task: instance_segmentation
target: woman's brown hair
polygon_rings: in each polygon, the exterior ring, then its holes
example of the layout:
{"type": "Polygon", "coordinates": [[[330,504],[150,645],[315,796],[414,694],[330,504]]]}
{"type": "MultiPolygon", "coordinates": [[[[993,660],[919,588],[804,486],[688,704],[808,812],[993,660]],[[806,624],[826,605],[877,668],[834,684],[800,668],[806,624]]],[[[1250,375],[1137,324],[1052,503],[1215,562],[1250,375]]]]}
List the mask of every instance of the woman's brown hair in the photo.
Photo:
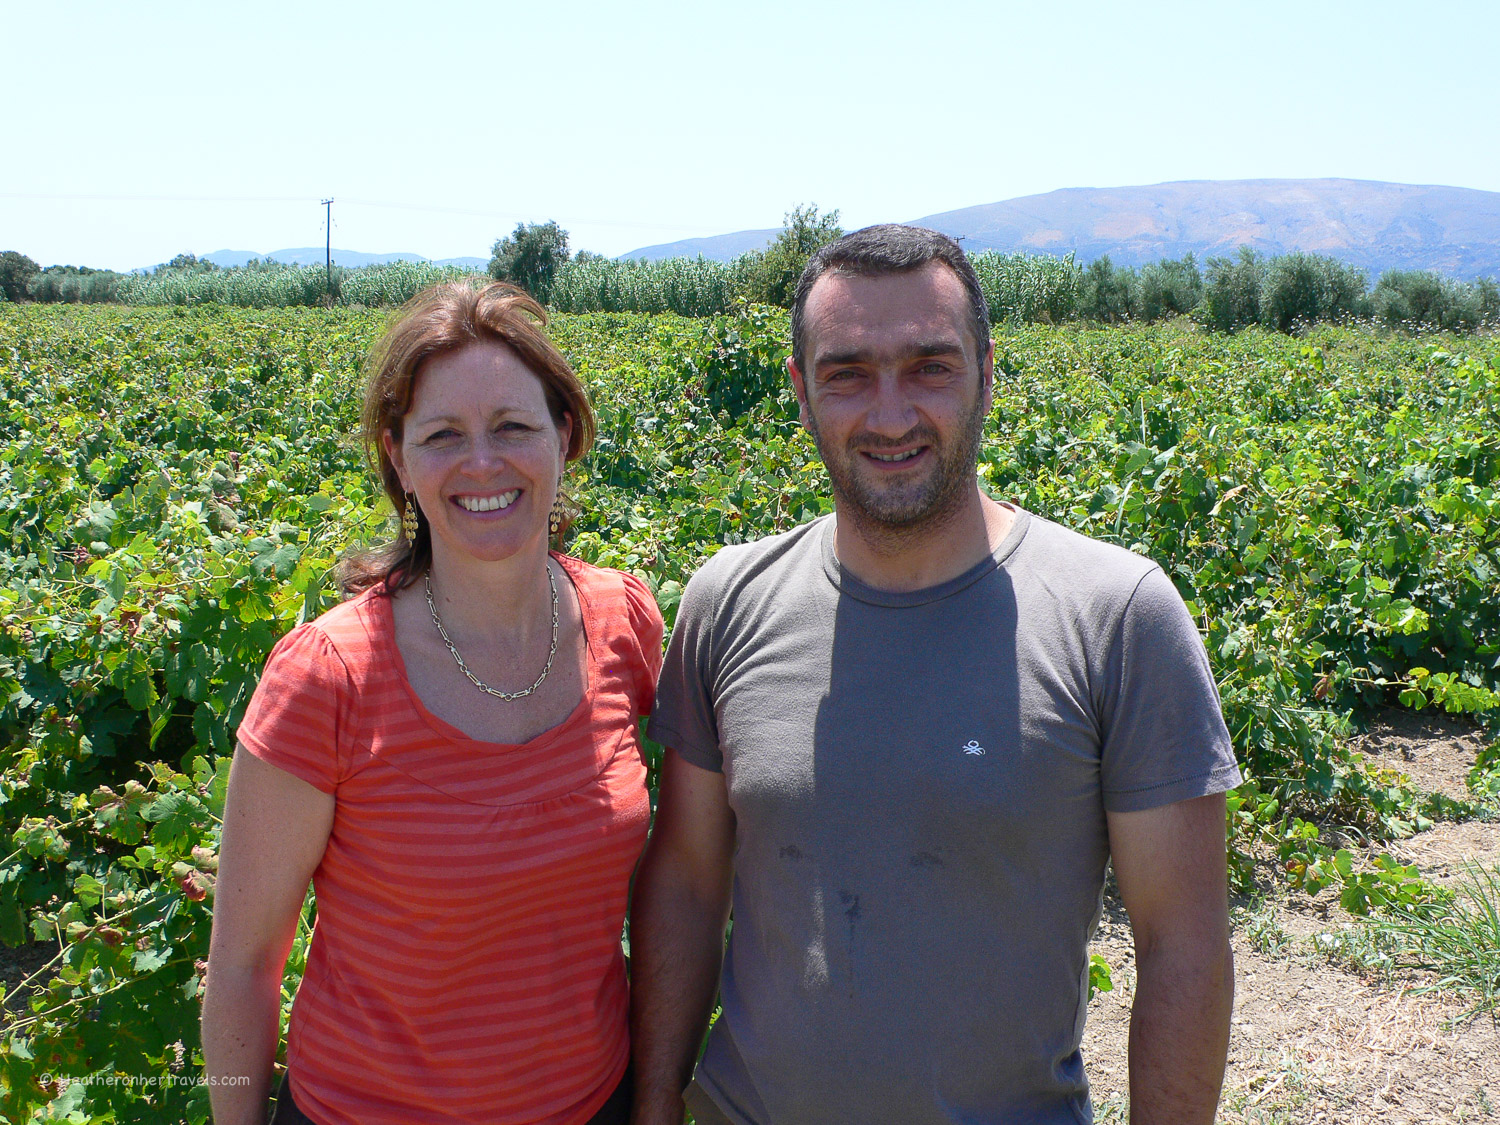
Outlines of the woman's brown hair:
{"type": "MultiPolygon", "coordinates": [[[[584,387],[569,364],[545,333],[546,313],[534,299],[512,285],[476,277],[438,284],[421,291],[403,307],[367,357],[361,431],[367,457],[399,518],[406,500],[397,471],[384,450],[383,436],[388,430],[398,444],[421,370],[428,359],[478,343],[499,343],[513,350],[542,384],[553,420],[560,425],[565,415],[573,420],[566,459],[573,462],[589,450],[595,436],[595,417],[584,387]]],[[[340,582],[348,596],[380,584],[387,595],[407,587],[425,572],[431,561],[431,538],[426,516],[418,510],[418,533],[409,540],[402,531],[388,547],[344,560],[340,582]]]]}

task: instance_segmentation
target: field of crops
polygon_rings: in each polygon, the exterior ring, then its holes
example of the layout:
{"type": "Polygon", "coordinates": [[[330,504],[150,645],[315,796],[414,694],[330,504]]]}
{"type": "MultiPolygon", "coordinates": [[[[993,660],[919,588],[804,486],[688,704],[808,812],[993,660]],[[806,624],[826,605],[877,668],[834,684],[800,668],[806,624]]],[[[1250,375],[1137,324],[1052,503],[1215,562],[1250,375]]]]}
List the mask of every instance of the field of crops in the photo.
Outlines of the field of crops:
{"type": "MultiPolygon", "coordinates": [[[[206,1090],[168,1080],[201,1073],[197,1013],[216,866],[216,831],[234,730],[275,638],[336,599],[331,570],[341,551],[390,530],[356,445],[359,362],[387,315],[363,310],[0,306],[0,942],[50,944],[46,968],[8,998],[0,1057],[0,1120],[205,1121],[206,1090]],[[161,1077],[156,1085],[68,1081],[110,1074],[161,1077]]],[[[1248,782],[1230,802],[1237,879],[1253,878],[1249,855],[1273,853],[1286,880],[1311,892],[1330,886],[1356,914],[1431,894],[1420,872],[1329,847],[1329,825],[1353,826],[1377,841],[1474,808],[1421,798],[1390,771],[1373,769],[1344,746],[1352,712],[1377,701],[1495,715],[1500,684],[1500,339],[1393,336],[1367,329],[1221,336],[1177,322],[1150,328],[1002,328],[997,338],[998,387],[980,471],[993,494],[1161,561],[1200,621],[1248,782]]],[[[654,589],[670,625],[683,582],[719,546],[783,530],[831,509],[824,475],[785,384],[786,314],[755,307],[740,315],[696,319],[603,312],[557,318],[553,332],[595,393],[600,439],[571,487],[580,510],[573,553],[639,573],[654,589]]],[[[1474,802],[1500,792],[1491,751],[1474,770],[1474,802]]],[[[304,947],[300,939],[287,974],[289,999],[304,947]]]]}

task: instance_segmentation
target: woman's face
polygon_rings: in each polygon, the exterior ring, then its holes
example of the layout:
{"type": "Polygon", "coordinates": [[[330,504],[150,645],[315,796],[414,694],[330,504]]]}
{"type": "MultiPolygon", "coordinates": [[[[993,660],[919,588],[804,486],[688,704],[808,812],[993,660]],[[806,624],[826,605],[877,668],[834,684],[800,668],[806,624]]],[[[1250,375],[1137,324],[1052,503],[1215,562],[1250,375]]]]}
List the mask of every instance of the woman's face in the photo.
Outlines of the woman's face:
{"type": "Polygon", "coordinates": [[[501,344],[486,341],[436,356],[420,367],[410,408],[402,421],[403,436],[398,443],[387,430],[383,443],[406,491],[414,494],[431,528],[434,563],[502,560],[529,548],[545,549],[549,516],[565,464],[572,421],[566,414],[559,426],[549,411],[542,382],[511,349],[501,344]]]}

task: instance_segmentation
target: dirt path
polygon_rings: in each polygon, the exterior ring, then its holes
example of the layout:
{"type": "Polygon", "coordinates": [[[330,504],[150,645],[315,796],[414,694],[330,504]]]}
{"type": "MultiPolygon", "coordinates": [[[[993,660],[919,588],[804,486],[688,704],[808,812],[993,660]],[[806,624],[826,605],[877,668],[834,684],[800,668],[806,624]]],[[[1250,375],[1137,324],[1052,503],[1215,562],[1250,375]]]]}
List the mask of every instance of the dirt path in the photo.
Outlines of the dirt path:
{"type": "MultiPolygon", "coordinates": [[[[1274,891],[1260,902],[1240,901],[1233,905],[1236,992],[1228,1067],[1219,1117],[1220,1125],[1286,1125],[1323,1122],[1346,1125],[1500,1121],[1500,1024],[1487,1016],[1455,1024],[1466,1005],[1454,997],[1415,991],[1431,979],[1354,971],[1347,952],[1363,937],[1360,924],[1342,912],[1327,891],[1318,898],[1274,891]]],[[[1084,1046],[1100,1123],[1125,1122],[1129,1010],[1135,979],[1131,940],[1124,910],[1111,898],[1093,948],[1112,964],[1115,989],[1092,1002],[1084,1046]]],[[[1380,764],[1400,769],[1423,791],[1466,797],[1466,776],[1485,740],[1471,726],[1398,712],[1355,743],[1380,764]]],[[[1452,879],[1466,860],[1500,864],[1500,821],[1445,823],[1386,849],[1436,880],[1452,879]]]]}

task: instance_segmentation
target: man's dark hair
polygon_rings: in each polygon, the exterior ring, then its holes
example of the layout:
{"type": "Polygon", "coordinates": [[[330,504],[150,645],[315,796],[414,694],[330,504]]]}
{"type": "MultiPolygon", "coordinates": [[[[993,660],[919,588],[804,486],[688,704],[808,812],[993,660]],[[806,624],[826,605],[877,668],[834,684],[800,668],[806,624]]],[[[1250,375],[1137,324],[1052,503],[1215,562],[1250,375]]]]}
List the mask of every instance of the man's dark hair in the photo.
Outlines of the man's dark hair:
{"type": "Polygon", "coordinates": [[[954,270],[965,288],[969,300],[970,326],[980,358],[987,351],[990,341],[988,306],[974,269],[959,245],[946,235],[924,228],[894,224],[881,224],[860,229],[822,247],[812,255],[797,285],[791,316],[793,359],[804,370],[805,305],[816,281],[828,272],[873,277],[910,272],[936,260],[954,270]]]}

